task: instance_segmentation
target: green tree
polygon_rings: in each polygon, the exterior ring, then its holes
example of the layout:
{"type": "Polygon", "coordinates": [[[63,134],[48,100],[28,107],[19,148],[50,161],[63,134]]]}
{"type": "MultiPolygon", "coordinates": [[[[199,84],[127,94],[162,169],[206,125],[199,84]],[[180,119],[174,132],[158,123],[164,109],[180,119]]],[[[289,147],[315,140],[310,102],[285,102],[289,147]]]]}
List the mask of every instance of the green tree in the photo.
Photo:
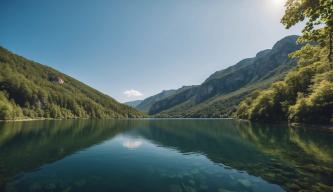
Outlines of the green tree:
{"type": "Polygon", "coordinates": [[[285,5],[286,9],[285,13],[281,21],[285,25],[287,29],[295,25],[296,24],[305,20],[306,22],[305,26],[303,30],[303,35],[300,41],[314,41],[319,43],[324,46],[327,46],[328,50],[328,54],[327,57],[332,68],[333,66],[332,60],[333,38],[333,0],[288,0],[285,5]]]}
{"type": "Polygon", "coordinates": [[[302,21],[306,21],[302,37],[299,38],[299,42],[305,44],[301,49],[290,54],[291,57],[297,60],[297,67],[290,71],[286,76],[283,81],[272,85],[269,89],[263,91],[258,95],[241,102],[235,116],[252,120],[265,121],[288,120],[292,122],[319,123],[333,123],[333,65],[332,61],[333,9],[333,4],[332,0],[288,0],[286,4],[286,10],[281,22],[288,28],[302,21]]]}
{"type": "Polygon", "coordinates": [[[301,97],[298,99],[296,104],[290,107],[290,111],[289,118],[290,120],[314,123],[328,122],[332,123],[333,105],[333,83],[325,80],[324,80],[314,86],[313,87],[313,91],[307,98],[301,97]]]}
{"type": "Polygon", "coordinates": [[[134,109],[119,103],[110,97],[101,93],[94,89],[74,79],[51,68],[26,59],[10,52],[0,46],[0,120],[11,120],[25,118],[102,118],[115,118],[138,117],[143,117],[144,115],[134,109]],[[59,83],[60,78],[65,83],[59,83]]]}

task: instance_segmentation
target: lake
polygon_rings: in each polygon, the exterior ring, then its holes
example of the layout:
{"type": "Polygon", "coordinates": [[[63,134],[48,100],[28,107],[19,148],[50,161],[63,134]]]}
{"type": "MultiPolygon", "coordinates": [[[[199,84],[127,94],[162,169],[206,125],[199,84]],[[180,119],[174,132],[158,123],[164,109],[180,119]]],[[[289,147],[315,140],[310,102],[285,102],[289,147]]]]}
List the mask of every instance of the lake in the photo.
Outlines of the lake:
{"type": "Polygon", "coordinates": [[[252,124],[248,122],[229,119],[148,119],[144,120],[77,120],[16,122],[0,123],[0,191],[28,192],[33,191],[61,191],[65,192],[104,191],[128,192],[147,191],[160,192],[164,191],[177,192],[188,192],[211,191],[221,192],[236,191],[270,192],[289,191],[333,191],[333,135],[332,131],[301,127],[292,128],[285,124],[252,124]]]}

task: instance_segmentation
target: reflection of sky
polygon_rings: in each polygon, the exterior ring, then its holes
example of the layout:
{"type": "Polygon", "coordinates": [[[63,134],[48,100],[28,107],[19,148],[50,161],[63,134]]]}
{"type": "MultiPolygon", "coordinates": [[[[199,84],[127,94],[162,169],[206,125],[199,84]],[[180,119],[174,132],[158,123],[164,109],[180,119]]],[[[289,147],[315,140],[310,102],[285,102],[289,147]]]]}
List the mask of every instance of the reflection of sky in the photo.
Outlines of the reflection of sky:
{"type": "MultiPolygon", "coordinates": [[[[184,149],[181,145],[166,145],[169,143],[162,144],[163,140],[155,135],[155,137],[149,138],[137,132],[130,132],[115,136],[106,141],[93,146],[55,162],[42,167],[36,171],[26,173],[23,179],[11,184],[11,187],[17,187],[19,191],[24,191],[37,181],[41,181],[39,185],[44,189],[52,182],[60,189],[70,187],[74,184],[79,182],[78,191],[86,190],[91,191],[95,190],[94,186],[100,185],[102,190],[119,191],[136,191],[131,186],[140,186],[141,191],[162,191],[166,189],[172,191],[181,191],[186,187],[193,191],[201,187],[205,189],[210,188],[214,191],[220,191],[229,189],[234,191],[279,192],[284,190],[280,186],[272,184],[260,177],[229,167],[216,163],[208,158],[204,155],[196,153],[195,150],[190,150],[194,153],[183,153],[184,149]],[[117,178],[117,183],[111,183],[110,179],[117,178]],[[56,172],[57,176],[53,176],[56,172]],[[85,174],[88,172],[92,174],[85,174]]],[[[242,143],[233,143],[236,148],[240,148],[244,151],[248,150],[242,143]]],[[[173,135],[165,135],[171,142],[176,137],[173,135]]],[[[196,143],[189,140],[188,142],[196,147],[196,143]]],[[[177,138],[184,141],[184,138],[177,138]]]]}
{"type": "Polygon", "coordinates": [[[140,147],[143,143],[143,141],[139,139],[125,139],[127,140],[123,141],[122,146],[123,144],[123,147],[130,149],[135,149],[140,147]]]}

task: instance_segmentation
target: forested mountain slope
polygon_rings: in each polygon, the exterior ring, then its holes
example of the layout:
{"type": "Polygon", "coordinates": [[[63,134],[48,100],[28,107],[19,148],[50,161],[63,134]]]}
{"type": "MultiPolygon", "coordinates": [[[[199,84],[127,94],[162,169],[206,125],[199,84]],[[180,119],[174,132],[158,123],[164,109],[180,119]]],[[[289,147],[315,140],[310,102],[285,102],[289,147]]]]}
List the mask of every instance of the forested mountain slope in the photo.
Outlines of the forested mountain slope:
{"type": "Polygon", "coordinates": [[[131,107],[135,107],[139,105],[143,100],[136,100],[132,101],[126,102],[123,104],[127,105],[131,107]]]}
{"type": "Polygon", "coordinates": [[[143,117],[143,114],[132,108],[119,103],[112,98],[74,79],[47,66],[39,64],[12,53],[4,48],[0,47],[0,120],[28,119],[31,118],[116,118],[139,117],[143,117]]]}
{"type": "Polygon", "coordinates": [[[328,51],[326,47],[322,47],[319,45],[312,45],[308,44],[301,49],[292,54],[293,57],[298,58],[298,66],[287,74],[287,76],[281,81],[274,83],[267,89],[260,92],[256,92],[246,99],[242,101],[236,113],[237,117],[256,121],[284,121],[310,123],[333,123],[333,72],[327,58],[328,51]]]}
{"type": "Polygon", "coordinates": [[[151,114],[163,117],[224,117],[229,116],[236,108],[236,107],[241,100],[255,90],[265,88],[273,82],[282,78],[285,74],[288,71],[295,66],[295,59],[288,57],[289,54],[301,48],[302,46],[296,43],[298,36],[289,36],[282,39],[275,44],[272,49],[268,49],[260,52],[253,58],[244,59],[235,65],[223,70],[215,72],[200,85],[184,90],[153,103],[148,113],[151,114]]]}
{"type": "Polygon", "coordinates": [[[170,96],[175,95],[179,93],[188,89],[191,89],[195,87],[196,86],[184,86],[178,89],[170,90],[165,90],[157,94],[147,98],[143,100],[140,104],[135,107],[136,108],[139,110],[144,112],[147,113],[149,112],[153,104],[170,96]]]}

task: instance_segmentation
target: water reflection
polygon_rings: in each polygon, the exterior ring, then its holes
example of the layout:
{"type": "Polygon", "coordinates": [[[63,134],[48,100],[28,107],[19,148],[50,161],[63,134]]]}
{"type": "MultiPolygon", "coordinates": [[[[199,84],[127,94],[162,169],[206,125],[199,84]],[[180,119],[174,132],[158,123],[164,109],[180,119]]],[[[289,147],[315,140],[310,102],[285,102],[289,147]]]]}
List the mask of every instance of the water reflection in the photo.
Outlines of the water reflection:
{"type": "Polygon", "coordinates": [[[4,123],[0,123],[0,191],[9,190],[24,191],[28,185],[32,191],[44,191],[40,183],[30,183],[34,180],[39,180],[49,187],[52,173],[52,182],[62,177],[68,181],[55,185],[48,191],[57,191],[59,186],[62,190],[77,191],[90,190],[89,186],[100,191],[114,190],[121,191],[142,191],[162,189],[166,191],[203,191],[222,190],[263,191],[272,190],[279,191],[283,189],[289,191],[333,191],[333,148],[333,136],[332,132],[303,128],[291,128],[285,125],[272,125],[252,124],[245,122],[232,120],[84,120],[75,120],[71,121],[47,121],[4,123]],[[119,185],[110,183],[106,178],[116,180],[119,185]],[[72,173],[65,172],[70,164],[72,173]],[[281,188],[268,184],[278,184],[281,188]],[[97,175],[103,175],[98,180],[97,175]],[[86,172],[91,174],[83,176],[86,172]]]}
{"type": "Polygon", "coordinates": [[[198,152],[204,154],[210,159],[215,162],[230,166],[236,169],[247,171],[248,173],[262,177],[266,180],[279,185],[290,191],[297,191],[303,189],[307,189],[310,191],[333,191],[333,163],[332,158],[333,152],[332,147],[333,141],[333,137],[332,133],[324,131],[318,131],[305,128],[294,129],[284,125],[268,125],[252,124],[233,120],[217,121],[194,121],[183,124],[176,121],[151,122],[150,129],[143,129],[142,134],[158,143],[168,147],[172,146],[184,153],[191,152],[198,152]]]}
{"type": "Polygon", "coordinates": [[[143,143],[143,141],[138,139],[128,139],[124,141],[123,144],[124,147],[130,149],[135,149],[140,147],[143,143]]]}

